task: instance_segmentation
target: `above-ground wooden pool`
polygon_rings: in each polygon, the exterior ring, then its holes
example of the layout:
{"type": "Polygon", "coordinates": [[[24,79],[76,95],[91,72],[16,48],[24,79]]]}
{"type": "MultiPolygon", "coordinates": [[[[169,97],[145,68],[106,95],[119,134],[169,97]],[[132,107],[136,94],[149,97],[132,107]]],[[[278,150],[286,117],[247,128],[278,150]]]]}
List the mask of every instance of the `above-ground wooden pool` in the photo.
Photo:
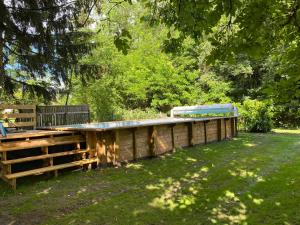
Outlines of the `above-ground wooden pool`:
{"type": "Polygon", "coordinates": [[[86,149],[94,149],[98,159],[98,164],[101,164],[125,162],[142,158],[163,154],[167,152],[172,151],[176,148],[180,148],[200,144],[205,144],[211,142],[224,140],[236,136],[237,132],[237,117],[208,117],[204,118],[166,118],[150,120],[132,121],[107,122],[91,124],[84,124],[47,128],[59,131],[77,131],[83,133],[86,138],[86,149]]]}
{"type": "Polygon", "coordinates": [[[92,168],[110,165],[117,165],[138,159],[157,156],[174,150],[179,148],[229,139],[237,135],[237,115],[233,114],[229,116],[192,118],[179,118],[171,117],[158,119],[134,121],[119,121],[61,126],[47,127],[42,130],[36,130],[23,133],[10,134],[6,137],[0,137],[0,152],[1,178],[16,188],[16,179],[22,177],[52,172],[57,175],[58,170],[74,167],[92,168]]]}

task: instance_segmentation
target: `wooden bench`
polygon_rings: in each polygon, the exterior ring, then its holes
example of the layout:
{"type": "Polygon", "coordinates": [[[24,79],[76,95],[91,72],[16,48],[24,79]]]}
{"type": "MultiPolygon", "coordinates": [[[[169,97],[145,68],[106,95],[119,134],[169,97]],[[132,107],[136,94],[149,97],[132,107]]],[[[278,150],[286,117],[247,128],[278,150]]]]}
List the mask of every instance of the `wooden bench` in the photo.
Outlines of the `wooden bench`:
{"type": "Polygon", "coordinates": [[[87,148],[89,149],[82,149],[80,144],[86,141],[85,137],[79,133],[68,131],[39,131],[35,130],[35,131],[21,133],[9,134],[5,137],[0,137],[0,169],[1,167],[0,175],[2,179],[10,184],[16,190],[16,182],[17,178],[33,175],[43,174],[44,173],[54,171],[55,176],[57,175],[58,171],[66,168],[82,166],[89,164],[96,163],[98,160],[95,153],[95,149],[87,148]],[[39,168],[29,168],[19,171],[14,170],[18,164],[29,163],[38,160],[42,160],[39,166],[39,168]],[[73,157],[71,162],[63,162],[59,164],[54,164],[54,159],[60,157],[71,156],[73,155],[79,155],[73,157]],[[64,149],[65,144],[73,148],[69,150],[64,149]],[[22,151],[20,156],[16,153],[22,151]],[[60,147],[59,151],[56,147],[60,147]],[[34,154],[29,151],[34,151],[34,154]]]}

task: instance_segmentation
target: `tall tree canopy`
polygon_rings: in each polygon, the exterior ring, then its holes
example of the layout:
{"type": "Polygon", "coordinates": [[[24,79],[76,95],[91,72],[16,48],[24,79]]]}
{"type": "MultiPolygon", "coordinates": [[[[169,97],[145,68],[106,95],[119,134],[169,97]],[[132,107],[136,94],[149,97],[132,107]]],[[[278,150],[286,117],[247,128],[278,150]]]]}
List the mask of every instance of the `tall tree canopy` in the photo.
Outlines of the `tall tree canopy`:
{"type": "Polygon", "coordinates": [[[177,49],[181,44],[183,39],[189,36],[198,41],[208,38],[213,46],[213,50],[209,58],[214,60],[217,59],[226,59],[235,60],[238,54],[247,54],[255,59],[263,57],[270,57],[276,69],[272,71],[273,75],[269,77],[269,84],[271,92],[275,98],[279,99],[283,103],[294,101],[299,103],[300,93],[300,63],[299,59],[300,51],[300,0],[275,0],[271,1],[259,0],[227,0],[209,1],[187,0],[157,0],[155,1],[145,1],[151,9],[151,15],[147,18],[152,22],[159,21],[167,25],[170,29],[169,37],[166,43],[169,49],[177,49]]]}
{"type": "Polygon", "coordinates": [[[27,91],[42,95],[48,98],[55,92],[52,82],[68,81],[68,74],[75,70],[86,69],[78,66],[78,61],[81,57],[89,52],[91,44],[86,41],[90,33],[78,29],[87,23],[91,10],[101,1],[93,0],[32,0],[1,0],[0,6],[0,92],[12,95],[16,87],[22,85],[27,91]]]}

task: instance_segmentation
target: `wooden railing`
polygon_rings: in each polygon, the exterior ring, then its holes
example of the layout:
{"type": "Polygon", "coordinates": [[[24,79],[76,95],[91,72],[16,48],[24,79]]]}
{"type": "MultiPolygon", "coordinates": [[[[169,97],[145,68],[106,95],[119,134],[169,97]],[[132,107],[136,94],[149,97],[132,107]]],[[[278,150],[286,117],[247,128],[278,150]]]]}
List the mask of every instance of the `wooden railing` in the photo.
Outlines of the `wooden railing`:
{"type": "Polygon", "coordinates": [[[34,105],[15,105],[1,104],[0,107],[0,121],[3,123],[4,127],[11,128],[21,128],[26,127],[35,128],[36,126],[36,106],[34,105]]]}

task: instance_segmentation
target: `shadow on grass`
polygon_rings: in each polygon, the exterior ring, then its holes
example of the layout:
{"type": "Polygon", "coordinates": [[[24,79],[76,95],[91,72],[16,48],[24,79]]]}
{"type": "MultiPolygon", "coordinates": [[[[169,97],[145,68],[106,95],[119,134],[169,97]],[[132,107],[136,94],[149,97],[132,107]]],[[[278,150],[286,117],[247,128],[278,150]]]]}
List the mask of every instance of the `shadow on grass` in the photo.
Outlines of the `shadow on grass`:
{"type": "MultiPolygon", "coordinates": [[[[231,141],[218,143],[179,150],[174,155],[164,155],[158,158],[131,163],[121,168],[116,169],[112,168],[87,172],[79,172],[64,174],[56,179],[42,180],[34,178],[22,182],[17,193],[8,192],[0,197],[0,220],[8,222],[15,222],[26,221],[22,224],[180,224],[283,224],[295,224],[300,220],[297,210],[300,204],[298,187],[300,179],[299,139],[294,136],[265,134],[243,134],[231,141]]],[[[1,185],[1,192],[7,189],[1,185]]]]}

